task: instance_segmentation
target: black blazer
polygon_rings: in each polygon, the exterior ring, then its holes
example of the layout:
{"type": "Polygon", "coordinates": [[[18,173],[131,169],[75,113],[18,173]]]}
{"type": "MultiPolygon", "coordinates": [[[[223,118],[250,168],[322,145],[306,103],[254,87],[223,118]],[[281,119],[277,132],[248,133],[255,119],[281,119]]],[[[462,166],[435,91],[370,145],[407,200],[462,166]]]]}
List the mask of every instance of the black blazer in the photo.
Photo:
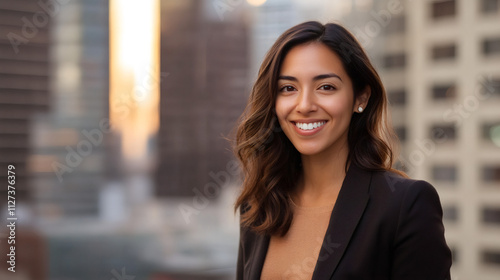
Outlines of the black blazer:
{"type": "MultiPolygon", "coordinates": [[[[437,192],[432,185],[424,181],[419,181],[403,178],[390,172],[379,172],[367,171],[351,164],[345,178],[333,210],[313,274],[312,280],[328,279],[343,280],[373,280],[380,279],[403,280],[441,280],[450,279],[451,253],[445,241],[442,220],[442,210],[437,192]]],[[[256,280],[260,278],[270,239],[268,235],[260,235],[245,227],[241,227],[237,267],[237,279],[256,280]]]]}

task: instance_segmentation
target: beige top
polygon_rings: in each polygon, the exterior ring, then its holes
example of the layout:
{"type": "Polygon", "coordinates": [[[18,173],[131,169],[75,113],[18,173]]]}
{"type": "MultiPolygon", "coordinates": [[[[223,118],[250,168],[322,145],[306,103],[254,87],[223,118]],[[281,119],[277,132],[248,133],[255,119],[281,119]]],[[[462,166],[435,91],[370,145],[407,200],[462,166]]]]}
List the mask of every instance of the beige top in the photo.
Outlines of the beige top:
{"type": "Polygon", "coordinates": [[[294,214],[293,220],[289,230],[284,237],[273,236],[271,237],[266,257],[261,274],[261,280],[276,279],[305,279],[310,280],[312,276],[330,219],[334,204],[320,207],[304,207],[298,206],[292,202],[294,214]]]}

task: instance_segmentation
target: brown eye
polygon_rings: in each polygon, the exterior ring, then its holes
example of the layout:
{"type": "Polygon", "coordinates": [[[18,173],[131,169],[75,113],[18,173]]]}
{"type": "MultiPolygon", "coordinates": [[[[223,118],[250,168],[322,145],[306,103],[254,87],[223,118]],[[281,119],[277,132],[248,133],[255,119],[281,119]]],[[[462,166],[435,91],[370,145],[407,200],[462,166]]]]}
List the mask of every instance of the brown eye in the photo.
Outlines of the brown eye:
{"type": "Polygon", "coordinates": [[[282,92],[286,92],[293,91],[296,89],[292,86],[284,86],[279,90],[282,92]]]}
{"type": "Polygon", "coordinates": [[[325,90],[329,91],[332,90],[336,90],[334,89],[336,88],[331,85],[324,85],[320,87],[321,90],[325,90]]]}

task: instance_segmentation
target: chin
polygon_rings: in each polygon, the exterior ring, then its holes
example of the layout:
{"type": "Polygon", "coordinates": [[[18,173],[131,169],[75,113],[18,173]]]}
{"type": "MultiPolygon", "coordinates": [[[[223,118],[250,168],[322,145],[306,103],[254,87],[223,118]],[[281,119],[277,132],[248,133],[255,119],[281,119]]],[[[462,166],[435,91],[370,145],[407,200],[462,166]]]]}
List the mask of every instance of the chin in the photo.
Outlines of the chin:
{"type": "Polygon", "coordinates": [[[314,155],[321,153],[324,149],[321,148],[316,146],[310,147],[312,146],[306,145],[300,145],[295,146],[294,144],[295,147],[301,155],[311,156],[314,155]]]}

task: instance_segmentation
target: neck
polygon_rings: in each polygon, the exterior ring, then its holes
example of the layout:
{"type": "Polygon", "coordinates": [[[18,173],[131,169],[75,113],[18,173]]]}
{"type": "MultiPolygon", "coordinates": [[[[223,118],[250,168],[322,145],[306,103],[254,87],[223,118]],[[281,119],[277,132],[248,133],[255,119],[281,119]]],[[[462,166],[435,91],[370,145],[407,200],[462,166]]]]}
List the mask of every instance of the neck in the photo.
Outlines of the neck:
{"type": "Polygon", "coordinates": [[[336,197],[341,187],[346,174],[345,169],[348,153],[348,146],[346,140],[341,147],[337,147],[333,146],[329,149],[319,154],[311,155],[302,155],[303,175],[299,184],[298,191],[298,195],[309,200],[323,200],[321,198],[336,197]]]}

